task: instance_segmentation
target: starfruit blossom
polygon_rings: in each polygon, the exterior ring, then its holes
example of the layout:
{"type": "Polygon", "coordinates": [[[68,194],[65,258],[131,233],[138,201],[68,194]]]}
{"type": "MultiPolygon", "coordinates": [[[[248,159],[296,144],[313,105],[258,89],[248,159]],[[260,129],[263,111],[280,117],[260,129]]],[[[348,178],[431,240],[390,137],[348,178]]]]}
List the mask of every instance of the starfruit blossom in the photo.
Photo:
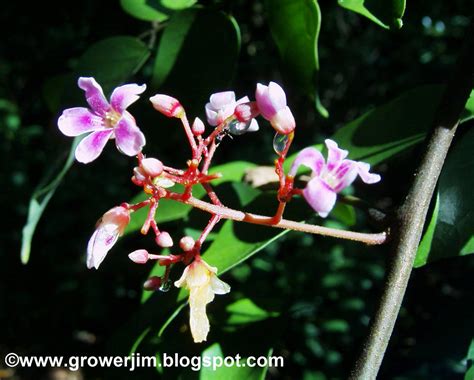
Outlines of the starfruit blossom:
{"type": "Polygon", "coordinates": [[[122,234],[130,221],[130,211],[124,207],[120,206],[113,208],[105,213],[102,217],[88,243],[87,250],[87,266],[89,269],[94,268],[98,269],[100,265],[105,258],[107,254],[122,234]]]}
{"type": "Polygon", "coordinates": [[[190,319],[190,327],[194,342],[198,343],[206,340],[210,327],[209,321],[206,312],[206,305],[212,301],[216,294],[227,294],[230,290],[230,286],[221,280],[216,276],[217,268],[210,266],[198,256],[191,264],[186,267],[180,279],[174,283],[176,287],[182,287],[189,290],[190,319]]]}
{"type": "MultiPolygon", "coordinates": [[[[236,101],[235,98],[235,93],[232,91],[226,91],[212,94],[209,102],[205,106],[205,110],[208,123],[212,126],[217,126],[223,123],[227,119],[234,114],[237,105],[249,102],[249,98],[246,96],[236,101]]],[[[255,119],[251,119],[249,127],[244,130],[250,132],[258,131],[259,128],[258,123],[255,119]]]]}
{"type": "Polygon", "coordinates": [[[310,147],[303,149],[297,156],[290,170],[289,175],[294,177],[300,165],[304,165],[312,170],[311,179],[307,184],[303,191],[303,196],[312,208],[322,217],[326,217],[335,205],[337,194],[345,188],[351,185],[358,175],[361,177],[362,181],[368,184],[372,184],[380,181],[381,177],[377,174],[370,173],[370,164],[346,159],[348,151],[339,148],[335,141],[328,139],[324,141],[328,150],[328,157],[326,162],[320,151],[314,148],[310,147]]]}
{"type": "Polygon", "coordinates": [[[286,95],[281,86],[274,82],[270,82],[268,86],[263,85],[258,82],[255,95],[258,107],[262,116],[269,121],[273,128],[280,134],[288,134],[294,131],[296,125],[294,117],[290,109],[287,105],[286,95]]]}
{"type": "Polygon", "coordinates": [[[145,91],[147,85],[128,84],[118,87],[113,91],[109,103],[104,96],[102,88],[93,78],[81,77],[78,81],[78,86],[85,91],[85,96],[90,108],[78,107],[65,109],[58,120],[58,126],[61,132],[67,136],[76,136],[91,132],[78,145],[75,152],[76,159],[82,163],[89,163],[97,158],[103,150],[109,139],[115,139],[118,150],[129,156],[135,156],[140,152],[145,144],[145,137],[137,126],[134,117],[125,109],[139,99],[139,95],[145,91]]]}

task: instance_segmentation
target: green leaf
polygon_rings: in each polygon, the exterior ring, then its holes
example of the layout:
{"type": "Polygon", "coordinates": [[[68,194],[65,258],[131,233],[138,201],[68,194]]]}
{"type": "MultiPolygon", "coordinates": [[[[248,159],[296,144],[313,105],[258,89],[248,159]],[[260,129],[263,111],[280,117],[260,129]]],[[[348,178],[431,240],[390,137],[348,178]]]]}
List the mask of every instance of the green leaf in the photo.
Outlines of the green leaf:
{"type": "MultiPolygon", "coordinates": [[[[203,366],[200,372],[199,380],[225,379],[230,380],[238,380],[242,379],[251,380],[264,380],[268,367],[257,367],[259,366],[251,367],[246,365],[247,363],[244,357],[238,362],[240,363],[233,366],[221,365],[214,368],[211,366],[203,366]]],[[[209,360],[210,363],[223,361],[226,357],[223,353],[222,347],[219,343],[215,343],[202,352],[201,356],[202,360],[209,360]],[[216,358],[222,359],[220,361],[216,358]]],[[[267,356],[271,355],[272,349],[267,354],[267,356]]]]}
{"type": "MultiPolygon", "coordinates": [[[[241,161],[234,161],[229,163],[214,167],[209,170],[209,174],[221,173],[222,177],[211,182],[214,187],[227,182],[240,182],[246,170],[256,165],[249,162],[241,161]]],[[[168,222],[186,217],[192,209],[192,207],[172,200],[164,199],[160,201],[156,217],[156,222],[161,223],[168,222]]],[[[126,235],[139,230],[143,224],[147,216],[148,208],[145,207],[131,214],[131,220],[124,233],[126,235]]],[[[197,198],[202,198],[207,192],[200,186],[193,189],[193,196],[197,198]]],[[[140,193],[128,203],[135,204],[145,200],[149,197],[145,193],[140,193]]],[[[176,186],[174,190],[179,192],[180,186],[176,186]]]]}
{"type": "Polygon", "coordinates": [[[474,339],[472,339],[468,351],[466,359],[468,362],[468,368],[465,374],[464,379],[465,380],[474,380],[474,339]]]}
{"type": "Polygon", "coordinates": [[[237,23],[232,17],[217,11],[201,8],[194,8],[175,13],[171,18],[160,39],[153,71],[152,86],[156,88],[164,86],[165,90],[170,92],[189,108],[189,104],[201,105],[206,102],[212,92],[227,87],[233,77],[240,48],[240,31],[237,23]]]}
{"type": "Polygon", "coordinates": [[[233,325],[247,324],[279,316],[279,312],[270,312],[263,309],[254,303],[251,299],[247,298],[242,298],[227,306],[226,310],[229,314],[227,321],[228,324],[233,325]]]}
{"type": "Polygon", "coordinates": [[[186,9],[194,5],[198,0],[120,0],[121,5],[125,12],[126,12],[138,19],[146,21],[156,21],[161,22],[167,20],[171,14],[178,10],[186,9]]]}
{"type": "Polygon", "coordinates": [[[143,42],[133,37],[127,36],[115,36],[100,41],[91,46],[83,55],[80,59],[75,71],[80,76],[93,76],[100,84],[103,88],[105,93],[109,92],[118,85],[124,82],[141,68],[150,55],[149,50],[143,42]]]}
{"type": "Polygon", "coordinates": [[[22,231],[21,254],[21,260],[23,264],[27,264],[30,257],[32,241],[37,225],[45,209],[65,175],[74,162],[74,154],[75,148],[81,139],[80,137],[76,137],[73,142],[68,156],[64,165],[56,176],[46,184],[38,187],[33,194],[30,200],[28,210],[27,221],[22,231]]]}
{"type": "MultiPolygon", "coordinates": [[[[78,95],[83,93],[77,87],[76,81],[78,76],[94,76],[103,87],[106,92],[123,82],[140,68],[149,56],[148,48],[141,42],[133,37],[112,37],[92,45],[79,60],[75,73],[65,77],[58,78],[47,86],[45,91],[52,96],[49,103],[51,107],[59,107],[59,98],[64,102],[78,102],[78,95]],[[71,91],[70,88],[76,88],[76,91],[71,91]]],[[[22,233],[21,260],[25,265],[28,261],[30,256],[32,240],[36,227],[48,203],[65,175],[73,164],[75,148],[83,136],[76,138],[72,145],[66,162],[55,178],[44,186],[40,185],[30,199],[27,221],[22,233]]],[[[41,182],[48,182],[47,178],[41,182]]]]}
{"type": "Polygon", "coordinates": [[[316,107],[323,117],[327,117],[329,115],[320,102],[317,92],[317,77],[319,69],[318,44],[318,39],[321,23],[321,13],[319,7],[318,2],[314,0],[267,0],[265,4],[267,9],[269,26],[274,40],[277,46],[285,68],[289,76],[294,83],[296,88],[301,89],[301,92],[309,96],[315,103],[316,107]]]}
{"type": "Polygon", "coordinates": [[[437,192],[436,197],[435,206],[432,213],[429,223],[420,243],[414,263],[414,268],[420,267],[426,264],[432,245],[432,243],[438,219],[439,209],[439,195],[437,192]]]}
{"type": "Polygon", "coordinates": [[[435,112],[442,96],[443,86],[435,85],[428,85],[409,90],[394,100],[365,113],[336,132],[332,137],[343,148],[349,150],[349,157],[356,160],[362,160],[374,165],[384,161],[422,141],[433,120],[435,112]]]}
{"type": "Polygon", "coordinates": [[[400,29],[403,25],[402,17],[404,14],[406,6],[406,0],[338,0],[339,5],[354,12],[358,13],[366,17],[382,27],[388,29],[400,29]]]}
{"type": "MultiPolygon", "coordinates": [[[[474,173],[474,157],[472,153],[474,149],[474,128],[467,131],[450,151],[440,176],[438,185],[439,197],[439,209],[429,255],[417,266],[442,258],[470,254],[474,253],[474,198],[471,193],[474,186],[474,176],[466,174],[474,173]]],[[[431,233],[431,223],[423,239],[428,239],[427,234],[431,233]]]]}

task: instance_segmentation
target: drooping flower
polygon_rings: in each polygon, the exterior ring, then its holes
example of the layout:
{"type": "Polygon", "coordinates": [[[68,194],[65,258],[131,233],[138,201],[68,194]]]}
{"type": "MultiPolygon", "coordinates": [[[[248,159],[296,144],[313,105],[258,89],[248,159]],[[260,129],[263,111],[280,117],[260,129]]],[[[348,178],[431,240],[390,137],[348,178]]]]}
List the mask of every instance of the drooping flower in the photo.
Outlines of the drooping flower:
{"type": "Polygon", "coordinates": [[[88,243],[87,250],[87,266],[90,270],[94,266],[97,270],[107,254],[122,234],[130,221],[130,211],[124,207],[119,206],[113,208],[105,213],[100,220],[95,230],[88,243]]]}
{"type": "Polygon", "coordinates": [[[83,139],[76,148],[75,157],[80,163],[89,163],[99,156],[109,139],[115,139],[118,150],[129,156],[135,156],[140,152],[145,144],[145,137],[137,126],[134,117],[125,109],[139,98],[139,94],[145,91],[147,85],[128,84],[115,88],[108,103],[101,87],[94,78],[80,77],[78,81],[78,86],[85,91],[85,95],[90,108],[77,107],[64,110],[58,121],[58,127],[65,136],[76,136],[91,132],[88,136],[83,139]]]}
{"type": "Polygon", "coordinates": [[[270,82],[268,86],[257,83],[256,94],[255,94],[258,107],[262,116],[269,121],[274,129],[281,134],[290,134],[295,128],[295,120],[291,111],[287,104],[286,95],[283,89],[276,82],[270,82]]]}
{"type": "Polygon", "coordinates": [[[217,268],[209,266],[205,261],[198,257],[189,265],[185,269],[180,279],[174,283],[176,287],[184,287],[190,291],[189,297],[190,311],[190,327],[194,342],[198,343],[206,340],[210,327],[208,318],[206,312],[206,305],[212,301],[216,294],[227,294],[230,290],[230,286],[221,280],[216,276],[217,268]]]}
{"type": "Polygon", "coordinates": [[[380,175],[369,172],[370,168],[370,164],[346,159],[348,151],[339,148],[335,141],[328,139],[325,141],[328,151],[327,163],[319,150],[311,147],[303,149],[296,158],[290,170],[289,175],[294,177],[300,165],[304,165],[312,170],[311,178],[303,191],[303,196],[313,209],[322,217],[326,217],[335,205],[337,194],[345,188],[351,185],[358,175],[361,177],[362,181],[368,184],[372,184],[381,181],[380,175]]]}
{"type": "MultiPolygon", "coordinates": [[[[236,108],[239,104],[248,103],[250,99],[246,96],[236,101],[235,98],[235,92],[230,91],[216,93],[211,95],[210,100],[205,107],[206,114],[208,123],[212,126],[217,126],[223,123],[227,119],[233,115],[236,108]]],[[[254,118],[249,121],[245,122],[238,120],[233,124],[234,130],[238,132],[235,134],[240,134],[239,131],[246,132],[250,132],[259,131],[258,123],[254,118]]]]}

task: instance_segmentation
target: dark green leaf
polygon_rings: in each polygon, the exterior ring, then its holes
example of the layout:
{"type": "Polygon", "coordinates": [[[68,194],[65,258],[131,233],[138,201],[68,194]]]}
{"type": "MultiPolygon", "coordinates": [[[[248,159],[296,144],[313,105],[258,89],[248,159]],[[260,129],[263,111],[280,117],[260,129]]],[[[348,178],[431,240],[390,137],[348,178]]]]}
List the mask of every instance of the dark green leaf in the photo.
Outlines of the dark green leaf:
{"type": "Polygon", "coordinates": [[[349,150],[349,158],[365,161],[374,165],[384,161],[422,141],[427,130],[431,126],[436,108],[441,98],[443,87],[435,85],[421,87],[408,91],[389,103],[378,107],[366,113],[348,124],[335,133],[333,138],[343,148],[349,150]]]}
{"type": "Polygon", "coordinates": [[[196,8],[174,13],[164,31],[159,44],[153,72],[152,84],[154,88],[162,87],[169,88],[169,92],[184,104],[197,104],[201,105],[206,102],[212,92],[225,89],[230,82],[233,76],[240,48],[240,33],[238,25],[232,17],[216,11],[206,9],[196,8]]]}
{"type": "Polygon", "coordinates": [[[266,7],[268,15],[268,20],[271,32],[278,49],[286,70],[289,76],[294,83],[296,88],[301,89],[301,92],[311,97],[315,103],[317,109],[323,116],[328,117],[327,112],[320,102],[317,93],[317,77],[319,69],[318,46],[318,39],[321,22],[321,13],[319,7],[318,2],[314,0],[266,0],[266,7]]]}
{"type": "MultiPolygon", "coordinates": [[[[474,186],[474,176],[468,174],[474,173],[474,157],[472,153],[474,149],[474,130],[470,128],[457,143],[450,152],[443,168],[439,181],[439,209],[430,251],[428,257],[416,266],[441,258],[470,254],[474,253],[473,245],[474,231],[474,198],[471,191],[474,186]]],[[[432,233],[431,222],[422,242],[432,233]]]]}
{"type": "Polygon", "coordinates": [[[339,5],[354,12],[361,14],[386,29],[400,29],[403,25],[402,16],[404,15],[406,4],[406,0],[338,0],[339,5]]]}
{"type": "Polygon", "coordinates": [[[233,325],[247,324],[263,320],[269,318],[276,317],[280,314],[277,312],[270,312],[263,309],[254,303],[251,299],[247,298],[242,298],[227,306],[226,310],[229,314],[227,322],[228,324],[233,325]]]}
{"type": "Polygon", "coordinates": [[[195,4],[198,0],[120,0],[122,8],[129,14],[138,19],[146,21],[156,21],[161,22],[167,20],[171,14],[177,10],[180,10],[188,8],[195,4]]]}
{"type": "Polygon", "coordinates": [[[425,265],[432,247],[432,243],[438,219],[439,209],[439,195],[437,192],[435,204],[429,223],[418,248],[417,254],[414,263],[415,268],[425,265]]]}
{"type": "Polygon", "coordinates": [[[68,156],[64,165],[56,176],[45,185],[40,185],[35,191],[30,199],[28,211],[27,221],[22,231],[21,256],[21,260],[23,264],[28,263],[31,251],[31,245],[35,230],[40,219],[45,209],[65,175],[73,163],[75,158],[74,155],[75,148],[81,139],[80,137],[76,137],[73,142],[68,156]]]}

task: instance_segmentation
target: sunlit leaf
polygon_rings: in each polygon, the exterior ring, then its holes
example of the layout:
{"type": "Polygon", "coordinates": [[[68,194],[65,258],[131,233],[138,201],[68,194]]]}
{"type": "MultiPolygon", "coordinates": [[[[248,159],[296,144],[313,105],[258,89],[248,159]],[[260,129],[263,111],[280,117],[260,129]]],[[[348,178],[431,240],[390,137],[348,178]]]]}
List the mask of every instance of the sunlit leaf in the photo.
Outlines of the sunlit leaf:
{"type": "Polygon", "coordinates": [[[286,71],[296,87],[303,93],[313,99],[316,107],[323,117],[327,117],[329,112],[321,105],[317,91],[317,77],[319,69],[318,40],[321,23],[321,14],[317,0],[267,0],[265,4],[267,9],[269,26],[274,40],[277,46],[286,71]]]}
{"type": "Polygon", "coordinates": [[[195,4],[198,0],[120,0],[121,5],[125,12],[140,20],[149,21],[156,21],[161,22],[167,20],[172,13],[178,10],[181,10],[190,7],[195,4]]]}
{"type": "Polygon", "coordinates": [[[366,17],[382,27],[388,29],[400,29],[403,25],[402,18],[405,12],[406,2],[405,0],[338,0],[339,5],[354,12],[358,13],[366,17]]]}

